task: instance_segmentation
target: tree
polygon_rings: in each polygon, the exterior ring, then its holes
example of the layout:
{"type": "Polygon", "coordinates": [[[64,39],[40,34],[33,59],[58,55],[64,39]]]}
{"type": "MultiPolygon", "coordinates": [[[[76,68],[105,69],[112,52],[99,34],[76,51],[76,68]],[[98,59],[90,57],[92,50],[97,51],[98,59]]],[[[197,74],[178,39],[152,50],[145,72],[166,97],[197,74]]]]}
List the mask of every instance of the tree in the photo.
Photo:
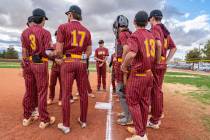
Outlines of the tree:
{"type": "Polygon", "coordinates": [[[189,51],[186,55],[185,58],[188,63],[193,63],[193,71],[194,69],[194,63],[198,63],[199,61],[200,59],[201,61],[202,55],[201,51],[197,48],[193,48],[195,49],[189,51]]]}
{"type": "Polygon", "coordinates": [[[202,50],[202,51],[204,55],[204,59],[209,60],[210,60],[210,40],[208,40],[208,41],[202,50]]]}
{"type": "Polygon", "coordinates": [[[6,52],[4,49],[1,53],[0,51],[0,58],[5,58],[6,52]]]}
{"type": "Polygon", "coordinates": [[[13,46],[9,46],[9,48],[7,48],[7,50],[5,54],[4,58],[9,59],[18,59],[18,53],[14,48],[13,46]]]}

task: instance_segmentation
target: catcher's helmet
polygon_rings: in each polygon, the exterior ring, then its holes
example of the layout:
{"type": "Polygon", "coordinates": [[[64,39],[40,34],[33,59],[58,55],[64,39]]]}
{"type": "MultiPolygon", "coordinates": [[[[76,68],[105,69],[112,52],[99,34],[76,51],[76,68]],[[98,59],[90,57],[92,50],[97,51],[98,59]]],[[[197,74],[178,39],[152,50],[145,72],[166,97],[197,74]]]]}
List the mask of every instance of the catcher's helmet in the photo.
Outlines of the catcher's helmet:
{"type": "Polygon", "coordinates": [[[128,18],[123,15],[119,15],[119,17],[118,15],[116,21],[117,27],[128,27],[129,23],[128,18]]]}

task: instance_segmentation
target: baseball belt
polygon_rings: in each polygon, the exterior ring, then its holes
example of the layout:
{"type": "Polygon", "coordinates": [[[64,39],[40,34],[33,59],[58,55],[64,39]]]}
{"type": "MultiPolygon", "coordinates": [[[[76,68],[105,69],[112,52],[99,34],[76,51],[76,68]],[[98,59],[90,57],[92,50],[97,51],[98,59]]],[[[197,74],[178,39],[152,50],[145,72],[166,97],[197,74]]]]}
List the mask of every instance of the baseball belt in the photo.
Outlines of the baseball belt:
{"type": "Polygon", "coordinates": [[[33,55],[35,56],[29,56],[29,60],[34,63],[39,63],[48,62],[48,58],[44,57],[41,57],[37,55],[33,55]]]}
{"type": "Polygon", "coordinates": [[[74,54],[65,54],[64,56],[63,54],[63,59],[66,59],[65,62],[74,62],[76,58],[77,59],[81,60],[82,59],[82,55],[74,54]],[[66,58],[70,58],[68,59],[66,58]]]}
{"type": "Polygon", "coordinates": [[[143,73],[136,73],[135,76],[140,77],[144,77],[148,75],[152,75],[152,72],[150,68],[149,70],[147,70],[143,73]]]}

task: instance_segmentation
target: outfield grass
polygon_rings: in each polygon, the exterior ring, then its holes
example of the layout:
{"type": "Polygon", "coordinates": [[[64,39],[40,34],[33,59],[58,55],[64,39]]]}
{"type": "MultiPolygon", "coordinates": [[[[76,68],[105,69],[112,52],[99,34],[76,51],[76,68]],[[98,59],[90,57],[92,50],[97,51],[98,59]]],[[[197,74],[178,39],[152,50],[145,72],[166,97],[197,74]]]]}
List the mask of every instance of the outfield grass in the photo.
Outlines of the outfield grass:
{"type": "MultiPolygon", "coordinates": [[[[0,62],[0,68],[20,68],[21,67],[20,64],[21,63],[15,62],[0,62]]],[[[97,71],[96,70],[95,64],[90,64],[89,66],[89,70],[95,72],[93,71],[97,71]]],[[[51,64],[49,64],[49,68],[51,68],[51,64]]]]}
{"type": "Polygon", "coordinates": [[[0,62],[0,68],[20,68],[20,63],[16,62],[0,62]]]}
{"type": "Polygon", "coordinates": [[[195,74],[184,73],[174,72],[168,72],[165,77],[165,82],[170,83],[175,83],[188,84],[193,85],[197,87],[206,87],[210,89],[210,76],[201,75],[195,74]],[[179,77],[180,75],[184,77],[179,77]],[[192,76],[193,77],[188,77],[188,76],[192,76]],[[186,77],[183,76],[187,75],[186,76],[186,77]]]}
{"type": "Polygon", "coordinates": [[[190,95],[201,102],[206,104],[210,104],[210,76],[207,76],[195,74],[184,73],[178,72],[168,72],[165,77],[165,82],[168,83],[176,83],[192,85],[197,87],[201,89],[202,89],[202,93],[199,89],[199,91],[192,92],[190,95]],[[190,76],[192,77],[189,77],[190,76]]]}

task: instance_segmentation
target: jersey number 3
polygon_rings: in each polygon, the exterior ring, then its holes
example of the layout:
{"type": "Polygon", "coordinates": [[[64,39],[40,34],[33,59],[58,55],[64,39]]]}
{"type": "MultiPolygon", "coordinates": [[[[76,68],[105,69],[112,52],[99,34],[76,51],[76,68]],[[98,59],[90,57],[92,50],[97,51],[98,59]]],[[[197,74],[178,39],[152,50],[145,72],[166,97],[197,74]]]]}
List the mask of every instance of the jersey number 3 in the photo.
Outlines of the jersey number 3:
{"type": "Polygon", "coordinates": [[[151,39],[150,40],[146,39],[144,43],[145,43],[147,57],[151,57],[149,56],[154,57],[155,57],[155,40],[151,39]]]}
{"type": "Polygon", "coordinates": [[[72,44],[71,45],[75,47],[80,46],[78,47],[82,47],[85,39],[86,33],[82,31],[73,30],[71,33],[73,38],[72,44]],[[78,38],[77,38],[79,34],[80,38],[80,39],[78,43],[78,38]]]}
{"type": "Polygon", "coordinates": [[[33,51],[36,50],[36,39],[34,34],[31,34],[29,37],[29,38],[31,42],[30,46],[33,51]]]}

